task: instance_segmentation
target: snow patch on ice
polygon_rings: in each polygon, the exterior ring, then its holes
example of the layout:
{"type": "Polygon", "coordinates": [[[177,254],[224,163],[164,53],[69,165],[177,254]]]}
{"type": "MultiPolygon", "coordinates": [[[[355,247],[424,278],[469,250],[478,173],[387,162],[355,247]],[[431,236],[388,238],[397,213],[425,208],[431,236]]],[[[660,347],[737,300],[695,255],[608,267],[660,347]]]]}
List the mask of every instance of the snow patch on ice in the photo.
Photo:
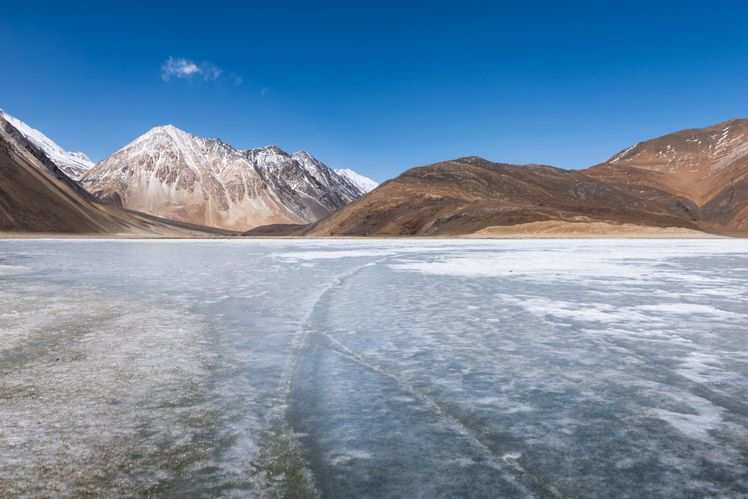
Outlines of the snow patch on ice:
{"type": "Polygon", "coordinates": [[[678,315],[683,315],[687,316],[696,315],[706,316],[723,319],[743,319],[747,317],[743,314],[740,314],[719,309],[711,305],[688,303],[659,303],[661,304],[643,305],[632,308],[646,312],[657,312],[678,315]]]}
{"type": "Polygon", "coordinates": [[[614,251],[600,249],[605,244],[601,241],[594,243],[580,243],[570,242],[546,249],[540,244],[517,243],[513,251],[479,252],[446,255],[430,261],[416,261],[405,263],[394,263],[389,266],[396,270],[439,275],[473,277],[497,277],[547,282],[564,281],[579,283],[619,281],[630,283],[645,284],[655,279],[666,279],[707,284],[722,284],[724,280],[719,276],[681,272],[679,266],[673,260],[679,258],[726,254],[733,254],[742,258],[747,258],[748,245],[742,241],[699,242],[677,241],[663,243],[619,241],[614,251]]]}
{"type": "Polygon", "coordinates": [[[681,433],[690,438],[710,443],[713,439],[710,432],[719,428],[723,424],[722,409],[703,398],[687,393],[678,393],[678,402],[687,405],[692,412],[684,412],[661,408],[654,408],[649,412],[654,416],[664,421],[681,433]]]}

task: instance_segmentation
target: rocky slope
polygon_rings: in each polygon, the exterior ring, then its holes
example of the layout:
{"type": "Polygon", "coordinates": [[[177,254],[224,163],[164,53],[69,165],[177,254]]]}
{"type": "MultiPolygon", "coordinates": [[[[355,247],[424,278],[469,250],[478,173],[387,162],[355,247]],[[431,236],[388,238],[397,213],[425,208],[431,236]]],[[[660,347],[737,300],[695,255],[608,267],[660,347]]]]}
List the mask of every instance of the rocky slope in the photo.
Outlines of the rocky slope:
{"type": "Polygon", "coordinates": [[[274,146],[245,150],[239,150],[217,139],[197,137],[172,126],[155,127],[97,165],[82,178],[82,185],[100,199],[134,210],[174,220],[234,230],[247,230],[260,225],[313,222],[335,211],[361,196],[364,192],[355,184],[304,152],[289,154],[274,146]]]}
{"type": "Polygon", "coordinates": [[[181,226],[151,217],[100,204],[88,193],[66,175],[50,158],[46,151],[31,140],[4,116],[0,116],[0,231],[15,232],[69,233],[82,234],[121,234],[187,236],[207,235],[205,228],[181,226]]]}
{"type": "Polygon", "coordinates": [[[9,123],[27,140],[31,143],[43,153],[66,175],[74,180],[78,180],[95,165],[84,153],[78,152],[68,152],[44,134],[4,111],[0,110],[0,116],[9,123]]]}
{"type": "Polygon", "coordinates": [[[719,230],[748,231],[748,120],[739,118],[701,129],[688,129],[636,144],[617,154],[605,163],[593,167],[586,171],[590,176],[610,184],[632,187],[654,188],[689,199],[699,207],[700,216],[704,225],[719,230]]]}
{"type": "Polygon", "coordinates": [[[663,190],[689,198],[702,206],[724,189],[729,182],[748,175],[748,120],[732,120],[702,129],[688,129],[636,144],[620,152],[604,163],[588,169],[588,173],[602,179],[639,185],[656,186],[663,190]]]}

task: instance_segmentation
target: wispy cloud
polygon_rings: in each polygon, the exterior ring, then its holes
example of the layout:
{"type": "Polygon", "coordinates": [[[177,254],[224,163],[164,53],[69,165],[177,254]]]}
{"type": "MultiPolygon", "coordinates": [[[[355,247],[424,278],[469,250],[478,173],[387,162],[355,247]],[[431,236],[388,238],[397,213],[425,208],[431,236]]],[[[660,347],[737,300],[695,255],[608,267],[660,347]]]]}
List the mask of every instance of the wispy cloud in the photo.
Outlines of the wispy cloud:
{"type": "Polygon", "coordinates": [[[221,77],[223,70],[214,64],[209,62],[205,62],[197,63],[189,59],[169,57],[161,66],[161,77],[163,81],[168,81],[174,78],[184,79],[201,78],[207,81],[217,80],[221,77]]]}

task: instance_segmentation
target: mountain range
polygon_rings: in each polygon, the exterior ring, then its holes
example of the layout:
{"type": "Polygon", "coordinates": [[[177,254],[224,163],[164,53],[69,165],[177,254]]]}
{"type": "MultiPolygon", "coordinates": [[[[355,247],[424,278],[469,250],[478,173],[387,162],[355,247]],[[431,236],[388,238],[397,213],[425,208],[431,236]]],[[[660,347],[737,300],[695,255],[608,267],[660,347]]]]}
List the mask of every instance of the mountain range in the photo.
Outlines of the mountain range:
{"type": "Polygon", "coordinates": [[[47,146],[52,142],[38,142],[36,134],[29,138],[4,115],[0,115],[0,231],[9,232],[63,233],[80,234],[132,234],[142,236],[173,236],[186,237],[220,233],[215,230],[203,227],[195,227],[125,210],[98,202],[94,197],[68,176],[51,157],[55,157],[41,147],[47,146]]]}
{"type": "Polygon", "coordinates": [[[363,195],[365,191],[345,176],[337,173],[306,152],[288,153],[275,146],[244,150],[237,149],[221,140],[198,137],[170,125],[153,128],[99,163],[81,178],[81,185],[98,198],[129,209],[180,221],[232,230],[246,230],[260,225],[282,223],[296,224],[313,222],[333,212],[363,195]]]}
{"type": "Polygon", "coordinates": [[[31,144],[87,195],[104,204],[178,222],[226,230],[243,231],[263,224],[307,224],[320,219],[363,195],[378,185],[374,181],[349,169],[334,171],[305,151],[289,154],[275,146],[244,150],[237,149],[219,139],[198,137],[170,125],[153,128],[98,164],[91,162],[84,154],[67,152],[41,132],[4,112],[0,117],[22,137],[31,144]]]}
{"type": "Polygon", "coordinates": [[[466,235],[494,226],[515,226],[539,221],[556,220],[579,223],[601,221],[649,226],[698,228],[692,214],[696,208],[692,203],[652,189],[633,189],[609,184],[579,171],[569,171],[543,165],[515,165],[495,163],[476,157],[467,157],[409,170],[397,178],[386,183],[366,197],[306,229],[306,233],[316,235],[466,235]]]}
{"type": "Polygon", "coordinates": [[[723,234],[745,234],[748,230],[748,120],[731,120],[707,128],[685,130],[636,144],[616,154],[604,163],[583,170],[566,170],[540,165],[512,165],[495,163],[476,157],[468,157],[411,169],[384,184],[369,195],[311,226],[292,232],[313,235],[452,235],[491,232],[492,227],[514,226],[518,232],[524,232],[523,227],[540,222],[561,221],[569,224],[602,223],[615,227],[623,224],[647,227],[677,227],[723,234]]]}
{"type": "Polygon", "coordinates": [[[735,235],[748,233],[748,120],[732,120],[702,129],[684,130],[633,145],[600,164],[581,170],[566,170],[545,165],[516,165],[496,163],[477,157],[466,157],[413,168],[381,185],[349,169],[333,170],[303,150],[292,155],[275,146],[240,150],[218,139],[198,137],[170,125],[153,128],[96,165],[83,154],[67,152],[40,132],[4,112],[0,116],[0,167],[0,230],[68,232],[206,232],[257,235],[458,235],[524,232],[567,225],[612,228],[667,228],[735,235]]]}

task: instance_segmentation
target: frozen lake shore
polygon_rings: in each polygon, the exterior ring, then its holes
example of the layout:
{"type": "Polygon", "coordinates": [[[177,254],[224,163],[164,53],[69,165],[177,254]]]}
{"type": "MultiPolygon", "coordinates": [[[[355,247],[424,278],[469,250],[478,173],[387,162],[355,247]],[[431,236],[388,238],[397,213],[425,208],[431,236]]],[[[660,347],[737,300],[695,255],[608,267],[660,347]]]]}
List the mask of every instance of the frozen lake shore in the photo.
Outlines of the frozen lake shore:
{"type": "Polygon", "coordinates": [[[74,496],[233,497],[733,497],[748,496],[748,241],[720,240],[424,240],[232,240],[218,241],[0,240],[0,497],[74,496]]]}

